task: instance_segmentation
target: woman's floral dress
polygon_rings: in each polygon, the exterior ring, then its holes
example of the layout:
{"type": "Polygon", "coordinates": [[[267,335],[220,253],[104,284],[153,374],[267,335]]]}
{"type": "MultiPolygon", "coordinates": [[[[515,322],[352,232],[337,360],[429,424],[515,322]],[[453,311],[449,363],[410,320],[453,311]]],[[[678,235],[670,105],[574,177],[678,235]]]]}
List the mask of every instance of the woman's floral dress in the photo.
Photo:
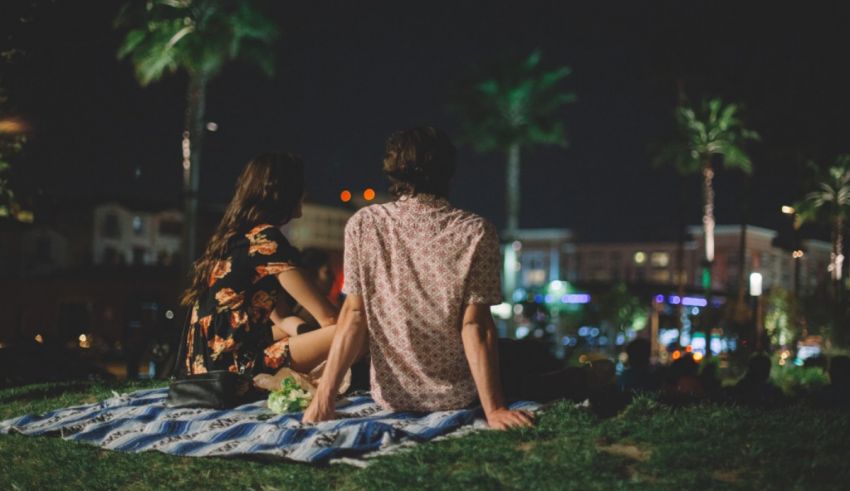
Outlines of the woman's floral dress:
{"type": "Polygon", "coordinates": [[[285,301],[292,307],[296,303],[281,286],[275,275],[296,267],[299,253],[286,239],[277,227],[264,224],[255,227],[246,234],[236,235],[230,239],[226,256],[217,262],[209,278],[209,290],[197,302],[191,312],[190,324],[187,330],[185,367],[187,374],[199,374],[214,370],[227,370],[252,374],[274,371],[285,363],[288,338],[274,343],[270,317],[278,302],[285,301]]]}

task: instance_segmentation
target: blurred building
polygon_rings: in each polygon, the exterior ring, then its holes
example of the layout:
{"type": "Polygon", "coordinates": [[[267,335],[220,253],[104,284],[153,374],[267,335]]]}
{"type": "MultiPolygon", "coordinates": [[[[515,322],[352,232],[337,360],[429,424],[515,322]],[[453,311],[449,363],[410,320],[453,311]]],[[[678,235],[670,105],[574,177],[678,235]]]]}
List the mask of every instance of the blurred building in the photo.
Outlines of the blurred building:
{"type": "Polygon", "coordinates": [[[342,253],[344,246],[344,229],[348,220],[354,213],[354,209],[333,206],[329,206],[310,203],[305,203],[302,208],[302,217],[286,224],[283,228],[284,234],[294,246],[300,249],[311,248],[319,248],[331,252],[342,253]]]}
{"type": "MultiPolygon", "coordinates": [[[[685,241],[663,241],[641,242],[616,241],[606,242],[583,241],[568,229],[552,229],[520,230],[512,249],[516,257],[515,285],[524,289],[534,289],[555,280],[565,280],[577,284],[604,284],[621,282],[638,285],[678,286],[680,276],[686,288],[692,291],[700,291],[702,287],[703,230],[702,226],[690,226],[685,241]]],[[[780,246],[777,240],[778,232],[761,227],[747,226],[742,242],[741,225],[718,225],[715,230],[715,256],[712,282],[715,292],[723,293],[737,287],[741,275],[740,262],[742,243],[744,263],[743,278],[746,283],[751,272],[761,272],[765,291],[777,286],[789,291],[810,292],[818,285],[828,280],[828,271],[830,243],[817,240],[803,240],[801,249],[789,250],[780,246]]]]}
{"type": "Polygon", "coordinates": [[[93,222],[91,254],[93,264],[127,264],[151,266],[156,265],[168,266],[176,263],[180,252],[183,221],[183,212],[175,208],[130,207],[114,202],[98,204],[93,210],[93,222]]]}

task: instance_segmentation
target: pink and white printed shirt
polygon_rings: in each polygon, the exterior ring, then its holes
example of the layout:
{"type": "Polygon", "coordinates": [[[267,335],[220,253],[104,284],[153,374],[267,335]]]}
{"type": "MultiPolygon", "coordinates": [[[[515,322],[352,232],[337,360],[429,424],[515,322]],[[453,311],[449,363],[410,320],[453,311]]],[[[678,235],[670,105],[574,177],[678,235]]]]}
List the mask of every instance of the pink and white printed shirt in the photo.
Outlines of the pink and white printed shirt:
{"type": "Polygon", "coordinates": [[[426,195],[412,197],[405,196],[394,202],[366,207],[357,212],[345,226],[344,293],[361,295],[364,301],[372,364],[371,375],[372,396],[385,409],[429,411],[458,409],[476,402],[477,392],[464,351],[461,338],[462,317],[467,304],[495,305],[501,302],[499,238],[495,227],[478,215],[452,207],[446,200],[426,195]]]}

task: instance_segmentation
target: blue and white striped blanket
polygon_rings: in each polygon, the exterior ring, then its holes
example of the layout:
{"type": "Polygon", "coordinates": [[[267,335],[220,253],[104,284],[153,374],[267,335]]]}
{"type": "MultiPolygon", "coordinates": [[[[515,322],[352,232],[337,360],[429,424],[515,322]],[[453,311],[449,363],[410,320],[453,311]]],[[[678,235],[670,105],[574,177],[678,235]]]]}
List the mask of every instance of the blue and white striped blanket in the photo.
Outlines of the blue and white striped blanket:
{"type": "MultiPolygon", "coordinates": [[[[16,432],[26,435],[58,435],[67,440],[80,441],[108,449],[129,452],[153,450],[181,456],[263,456],[312,463],[326,462],[332,459],[357,458],[369,452],[408,442],[424,442],[476,423],[481,417],[480,408],[428,413],[398,412],[383,411],[369,396],[352,396],[337,403],[340,419],[312,425],[301,425],[301,413],[276,415],[267,409],[265,400],[227,410],[191,409],[171,409],[164,406],[167,389],[160,388],[116,396],[97,403],[61,409],[37,416],[29,415],[0,422],[0,433],[16,432]]],[[[511,407],[534,410],[538,405],[528,402],[517,402],[511,407]]]]}

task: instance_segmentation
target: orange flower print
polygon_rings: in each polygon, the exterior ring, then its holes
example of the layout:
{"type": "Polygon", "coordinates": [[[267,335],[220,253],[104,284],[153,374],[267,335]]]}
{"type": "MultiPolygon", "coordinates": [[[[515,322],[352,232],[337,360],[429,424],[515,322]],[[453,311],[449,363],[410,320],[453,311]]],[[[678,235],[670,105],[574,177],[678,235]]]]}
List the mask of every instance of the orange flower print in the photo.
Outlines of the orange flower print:
{"type": "Polygon", "coordinates": [[[231,272],[231,268],[232,264],[230,260],[221,260],[217,261],[214,265],[209,279],[208,286],[211,287],[215,284],[216,281],[224,277],[231,272]]]}
{"type": "Polygon", "coordinates": [[[244,297],[242,293],[238,293],[229,288],[224,288],[215,294],[215,298],[218,304],[217,311],[222,312],[228,310],[235,310],[242,306],[244,301],[244,297]]]}
{"type": "Polygon", "coordinates": [[[289,343],[289,339],[287,338],[274,343],[264,350],[264,359],[265,365],[269,368],[274,369],[278,368],[288,361],[289,343]]]}
{"type": "Polygon", "coordinates": [[[254,283],[269,275],[276,275],[290,270],[295,268],[295,266],[287,262],[270,262],[266,264],[255,267],[256,275],[253,281],[254,283]]]}
{"type": "Polygon", "coordinates": [[[186,343],[187,351],[185,363],[186,367],[187,373],[193,373],[191,361],[193,356],[194,346],[195,329],[191,327],[188,332],[186,343]]]}
{"type": "Polygon", "coordinates": [[[228,367],[228,371],[234,373],[238,373],[239,370],[238,367],[235,362],[228,367]]]}
{"type": "Polygon", "coordinates": [[[204,317],[199,320],[199,326],[200,324],[202,334],[205,339],[208,337],[208,332],[210,324],[212,319],[212,314],[204,317]]]}
{"type": "MultiPolygon", "coordinates": [[[[247,328],[248,318],[247,313],[243,310],[235,310],[230,312],[230,325],[232,329],[236,329],[242,326],[246,326],[247,328]]],[[[246,329],[248,332],[250,329],[246,329]]]]}
{"type": "Polygon", "coordinates": [[[269,228],[273,226],[266,224],[261,224],[256,226],[247,233],[246,236],[250,237],[256,235],[269,228]]]}
{"type": "Polygon", "coordinates": [[[275,298],[273,297],[267,292],[263,290],[258,290],[253,296],[251,302],[251,306],[252,320],[255,322],[264,322],[269,316],[275,305],[275,298]]]}
{"type": "Polygon", "coordinates": [[[216,334],[210,342],[209,341],[209,346],[212,351],[210,357],[214,360],[218,359],[218,358],[222,353],[233,350],[235,346],[235,342],[232,337],[227,338],[226,340],[221,338],[216,334]]]}
{"type": "Polygon", "coordinates": [[[199,307],[197,303],[193,306],[191,313],[190,324],[194,324],[198,322],[198,313],[199,307]]]}
{"type": "Polygon", "coordinates": [[[196,374],[203,374],[207,373],[207,370],[203,360],[203,355],[196,355],[193,362],[192,366],[191,373],[196,374]]]}
{"type": "Polygon", "coordinates": [[[253,256],[258,253],[262,255],[269,255],[274,254],[277,250],[277,243],[271,240],[264,234],[262,232],[271,227],[267,225],[261,225],[251,230],[246,236],[249,241],[249,255],[253,256]]]}

